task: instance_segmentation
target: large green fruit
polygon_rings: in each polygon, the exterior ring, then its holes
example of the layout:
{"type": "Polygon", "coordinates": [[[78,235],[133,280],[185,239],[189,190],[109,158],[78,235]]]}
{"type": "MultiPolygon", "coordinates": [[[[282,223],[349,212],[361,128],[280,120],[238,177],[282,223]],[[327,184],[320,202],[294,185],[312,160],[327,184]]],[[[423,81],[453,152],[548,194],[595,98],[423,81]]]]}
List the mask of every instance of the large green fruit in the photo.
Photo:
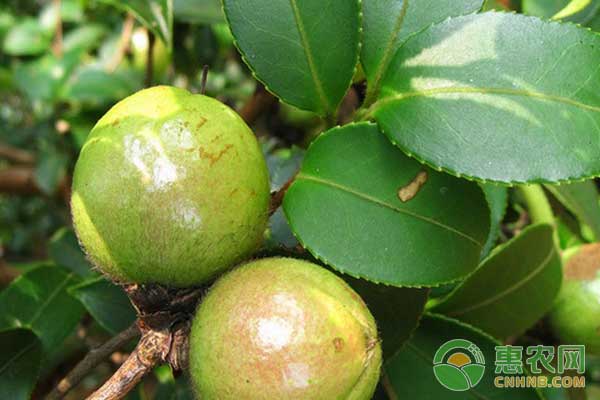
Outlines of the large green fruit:
{"type": "Polygon", "coordinates": [[[190,340],[190,374],[199,398],[206,400],[238,400],[275,399],[330,400],[341,399],[370,400],[378,381],[381,363],[381,351],[375,321],[361,298],[341,279],[323,268],[305,261],[283,258],[270,258],[249,263],[227,274],[217,282],[203,301],[194,320],[190,340]]]}
{"type": "Polygon", "coordinates": [[[585,345],[587,354],[600,355],[600,243],[582,246],[571,253],[566,261],[563,286],[548,319],[553,331],[563,344],[585,345]]]}
{"type": "Polygon", "coordinates": [[[252,132],[235,112],[214,99],[171,87],[160,86],[141,91],[119,102],[98,121],[82,149],[75,169],[71,204],[75,228],[79,239],[93,264],[113,278],[123,282],[152,283],[183,287],[199,284],[250,255],[260,246],[268,215],[269,189],[267,168],[259,146],[252,132]]]}

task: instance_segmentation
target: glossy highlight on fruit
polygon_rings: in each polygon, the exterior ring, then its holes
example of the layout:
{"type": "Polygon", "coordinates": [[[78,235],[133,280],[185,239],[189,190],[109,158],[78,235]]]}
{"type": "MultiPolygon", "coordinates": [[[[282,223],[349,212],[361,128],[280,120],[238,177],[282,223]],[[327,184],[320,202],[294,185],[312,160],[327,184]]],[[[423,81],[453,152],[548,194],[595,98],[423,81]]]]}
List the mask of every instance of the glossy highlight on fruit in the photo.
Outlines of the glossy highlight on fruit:
{"type": "Polygon", "coordinates": [[[320,266],[304,261],[286,258],[269,258],[248,263],[227,274],[216,283],[203,301],[194,320],[190,340],[190,372],[198,397],[204,400],[254,399],[278,399],[327,400],[344,399],[367,400],[371,398],[379,378],[381,362],[381,348],[374,319],[362,300],[343,280],[320,266]]]}
{"type": "Polygon", "coordinates": [[[173,87],[157,86],[137,93],[119,102],[98,121],[83,147],[75,168],[71,203],[74,223],[79,240],[92,263],[115,280],[124,282],[153,283],[182,287],[200,284],[251,255],[261,244],[268,216],[269,188],[266,163],[253,133],[236,113],[217,100],[173,87]]]}
{"type": "Polygon", "coordinates": [[[552,310],[549,315],[548,320],[553,331],[563,344],[576,345],[585,345],[587,354],[600,355],[600,244],[596,243],[582,246],[571,251],[566,258],[563,284],[561,290],[552,310]]]}

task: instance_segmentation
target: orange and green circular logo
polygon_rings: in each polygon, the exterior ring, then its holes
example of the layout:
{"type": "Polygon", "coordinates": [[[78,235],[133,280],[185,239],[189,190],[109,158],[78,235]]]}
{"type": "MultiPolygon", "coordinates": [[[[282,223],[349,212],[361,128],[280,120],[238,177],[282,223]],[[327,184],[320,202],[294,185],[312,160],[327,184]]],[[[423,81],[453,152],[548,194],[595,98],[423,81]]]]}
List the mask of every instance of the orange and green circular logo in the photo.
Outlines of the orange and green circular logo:
{"type": "Polygon", "coordinates": [[[476,386],[481,380],[485,371],[485,359],[479,347],[470,341],[463,339],[455,339],[447,342],[440,347],[435,354],[433,362],[434,364],[433,368],[434,374],[441,385],[452,391],[466,391],[476,386]]]}

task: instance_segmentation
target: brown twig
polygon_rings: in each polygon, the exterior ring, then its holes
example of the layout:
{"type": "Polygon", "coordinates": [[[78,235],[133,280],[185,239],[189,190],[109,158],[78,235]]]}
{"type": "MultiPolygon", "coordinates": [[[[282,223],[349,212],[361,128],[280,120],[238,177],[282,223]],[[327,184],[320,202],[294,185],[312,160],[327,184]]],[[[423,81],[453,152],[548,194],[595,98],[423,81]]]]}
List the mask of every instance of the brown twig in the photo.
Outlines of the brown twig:
{"type": "Polygon", "coordinates": [[[276,100],[274,96],[269,93],[262,84],[257,84],[254,94],[242,108],[239,112],[240,115],[248,125],[252,125],[264,111],[266,111],[270,106],[274,104],[276,100]]]}
{"type": "Polygon", "coordinates": [[[67,392],[77,385],[78,383],[103,361],[116,351],[124,346],[134,338],[140,334],[138,326],[134,323],[128,328],[112,338],[100,347],[93,349],[68,373],[66,377],[61,380],[51,393],[48,395],[47,400],[55,400],[63,398],[67,392]]]}
{"type": "Polygon", "coordinates": [[[271,194],[270,204],[269,209],[269,215],[273,215],[281,205],[283,201],[285,195],[287,191],[296,178],[296,175],[294,175],[277,191],[271,194]]]}
{"type": "Polygon", "coordinates": [[[130,355],[128,358],[111,378],[95,392],[86,399],[91,400],[116,400],[124,398],[142,379],[146,375],[157,365],[165,360],[170,351],[171,345],[171,333],[167,331],[153,331],[151,330],[143,335],[135,350],[130,355]]]}
{"type": "Polygon", "coordinates": [[[107,63],[106,70],[109,72],[114,72],[120,64],[125,56],[129,48],[135,20],[132,14],[128,14],[123,24],[123,26],[117,49],[114,55],[108,64],[107,63]]]}
{"type": "Polygon", "coordinates": [[[202,68],[201,77],[201,83],[200,92],[203,96],[206,92],[206,87],[208,75],[209,67],[208,65],[204,65],[202,68]]]}
{"type": "Polygon", "coordinates": [[[5,193],[25,195],[38,194],[40,191],[36,184],[34,175],[35,173],[33,168],[29,167],[12,167],[0,170],[0,193],[5,193]]]}
{"type": "Polygon", "coordinates": [[[0,143],[0,158],[3,158],[11,162],[22,164],[31,164],[35,163],[35,156],[32,154],[26,151],[6,144],[0,143]]]}
{"type": "Polygon", "coordinates": [[[52,48],[53,54],[57,57],[62,57],[63,51],[63,31],[62,27],[61,4],[61,0],[53,0],[53,4],[56,11],[56,21],[55,34],[53,43],[52,48]]]}
{"type": "MultiPolygon", "coordinates": [[[[44,194],[37,184],[35,177],[35,168],[27,166],[15,166],[0,170],[0,193],[23,195],[37,195],[44,194]]],[[[70,198],[70,177],[65,177],[59,184],[56,193],[59,194],[68,202],[70,198]]]]}
{"type": "Polygon", "coordinates": [[[146,67],[145,86],[148,87],[152,86],[153,82],[154,66],[154,53],[155,35],[149,30],[147,31],[148,39],[148,45],[147,54],[146,67]]]}

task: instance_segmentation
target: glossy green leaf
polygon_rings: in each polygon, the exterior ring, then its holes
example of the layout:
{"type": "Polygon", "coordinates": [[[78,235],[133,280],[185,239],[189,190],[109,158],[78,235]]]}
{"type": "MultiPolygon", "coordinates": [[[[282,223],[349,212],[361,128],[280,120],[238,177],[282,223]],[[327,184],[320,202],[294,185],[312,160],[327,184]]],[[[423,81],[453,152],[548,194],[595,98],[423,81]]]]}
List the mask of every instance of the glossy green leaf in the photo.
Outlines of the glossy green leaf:
{"type": "Polygon", "coordinates": [[[52,237],[49,243],[49,254],[53,261],[58,265],[65,267],[81,276],[88,276],[93,274],[91,267],[79,245],[77,238],[73,230],[68,228],[60,228],[52,237]]]}
{"type": "Polygon", "coordinates": [[[490,232],[482,253],[482,257],[486,257],[495,245],[500,233],[501,223],[505,213],[508,203],[508,189],[503,186],[488,184],[480,184],[484,193],[490,209],[490,232]]]}
{"type": "Polygon", "coordinates": [[[10,55],[21,56],[27,56],[40,54],[47,50],[50,46],[51,40],[51,36],[46,33],[36,20],[32,19],[26,19],[11,28],[4,39],[3,48],[4,52],[10,55]]]}
{"type": "Polygon", "coordinates": [[[552,227],[548,225],[536,225],[527,228],[518,236],[500,247],[491,254],[473,274],[466,279],[441,303],[434,307],[433,311],[445,314],[476,326],[499,338],[503,338],[522,333],[542,317],[549,309],[560,288],[562,277],[561,261],[554,244],[552,227]]]}
{"type": "Polygon", "coordinates": [[[135,312],[123,289],[109,282],[104,277],[99,277],[84,282],[69,289],[69,293],[78,299],[97,322],[110,333],[115,334],[122,331],[132,324],[135,320],[136,316],[135,312]]]}
{"type": "Polygon", "coordinates": [[[594,181],[585,181],[568,184],[558,185],[546,185],[546,187],[564,206],[576,216],[581,223],[589,227],[595,236],[596,240],[600,240],[600,207],[598,203],[599,197],[594,181]]]}
{"type": "Polygon", "coordinates": [[[25,400],[30,399],[31,394],[38,376],[41,360],[41,342],[31,330],[19,328],[17,329],[5,330],[0,332],[0,399],[25,400]]]}
{"type": "Polygon", "coordinates": [[[382,345],[384,359],[392,358],[415,331],[423,314],[428,297],[429,289],[401,288],[377,284],[361,279],[356,279],[346,276],[342,276],[362,298],[375,318],[377,325],[382,345]]]}
{"type": "Polygon", "coordinates": [[[212,24],[221,23],[225,21],[220,0],[174,0],[173,9],[175,19],[196,24],[212,24]]]}
{"type": "Polygon", "coordinates": [[[590,31],[571,24],[544,21],[516,14],[488,13],[450,19],[416,35],[399,49],[383,82],[381,99],[372,106],[371,113],[391,140],[408,153],[428,164],[462,176],[501,182],[556,182],[600,175],[599,141],[600,119],[600,36],[590,31]]]}
{"type": "Polygon", "coordinates": [[[7,288],[0,293],[0,329],[23,327],[30,328],[40,339],[46,352],[51,353],[56,351],[65,338],[72,333],[83,314],[83,309],[77,301],[67,293],[67,288],[79,280],[73,273],[69,273],[58,267],[39,267],[24,274],[15,279],[7,288]]]}
{"type": "Polygon", "coordinates": [[[397,50],[407,39],[411,35],[418,32],[434,23],[440,22],[451,16],[465,15],[481,10],[484,0],[362,0],[363,16],[363,37],[361,51],[361,62],[367,78],[369,94],[378,92],[381,82],[393,57],[397,50]]]}
{"type": "Polygon", "coordinates": [[[358,0],[223,0],[224,10],[237,44],[245,60],[265,86],[284,101],[302,109],[313,111],[321,115],[333,114],[350,85],[358,59],[360,32],[360,8],[358,0]]]}
{"type": "Polygon", "coordinates": [[[498,388],[494,385],[495,373],[495,346],[500,345],[495,340],[486,334],[466,324],[440,316],[428,314],[424,317],[419,327],[413,336],[396,356],[384,365],[384,385],[391,399],[447,400],[542,400],[535,389],[518,389],[498,388]],[[442,345],[453,339],[464,339],[470,341],[480,349],[485,360],[485,372],[479,384],[465,392],[457,392],[451,391],[440,384],[434,375],[433,364],[434,355],[442,345]]]}
{"type": "Polygon", "coordinates": [[[172,47],[173,25],[173,0],[101,0],[104,2],[113,5],[133,14],[137,20],[150,30],[167,45],[168,49],[172,47]]]}
{"type": "Polygon", "coordinates": [[[336,269],[353,276],[397,286],[432,286],[464,277],[476,268],[481,250],[489,232],[489,212],[483,193],[477,184],[434,171],[409,158],[389,143],[374,124],[360,123],[330,130],[319,137],[308,150],[301,171],[287,192],[284,201],[284,210],[292,228],[301,243],[314,255],[336,269]]]}

